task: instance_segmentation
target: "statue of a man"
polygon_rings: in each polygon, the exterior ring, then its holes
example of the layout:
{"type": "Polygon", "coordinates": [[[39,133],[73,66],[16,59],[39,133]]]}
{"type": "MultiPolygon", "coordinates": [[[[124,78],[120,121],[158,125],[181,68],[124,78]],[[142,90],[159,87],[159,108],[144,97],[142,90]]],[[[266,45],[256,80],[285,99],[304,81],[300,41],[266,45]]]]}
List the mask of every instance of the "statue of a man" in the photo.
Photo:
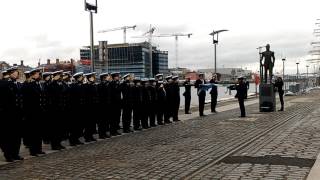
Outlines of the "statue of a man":
{"type": "Polygon", "coordinates": [[[264,79],[265,83],[267,83],[268,75],[268,71],[269,73],[270,82],[271,82],[273,74],[273,70],[275,59],[274,52],[272,51],[270,51],[270,46],[268,43],[266,46],[266,51],[262,52],[261,55],[260,64],[263,65],[264,67],[264,79]],[[264,57],[264,63],[262,64],[262,61],[264,57]]]}

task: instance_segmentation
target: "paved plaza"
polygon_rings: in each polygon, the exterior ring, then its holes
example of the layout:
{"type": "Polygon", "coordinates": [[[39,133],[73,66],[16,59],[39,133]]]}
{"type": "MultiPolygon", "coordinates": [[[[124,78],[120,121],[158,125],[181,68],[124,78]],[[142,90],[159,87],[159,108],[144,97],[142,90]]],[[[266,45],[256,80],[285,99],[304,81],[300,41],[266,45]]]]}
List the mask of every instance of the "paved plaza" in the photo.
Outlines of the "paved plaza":
{"type": "Polygon", "coordinates": [[[0,179],[81,179],[85,180],[90,179],[271,179],[306,179],[314,164],[320,150],[320,91],[316,90],[306,95],[286,97],[286,107],[284,112],[261,113],[258,109],[258,100],[254,98],[247,101],[246,105],[248,118],[237,118],[240,114],[237,102],[220,103],[217,114],[210,114],[205,117],[198,117],[196,110],[190,115],[180,115],[182,121],[168,125],[160,126],[140,132],[124,135],[72,148],[57,152],[46,150],[48,154],[34,158],[28,157],[26,151],[22,149],[22,155],[26,156],[27,160],[11,163],[0,163],[0,179]]]}

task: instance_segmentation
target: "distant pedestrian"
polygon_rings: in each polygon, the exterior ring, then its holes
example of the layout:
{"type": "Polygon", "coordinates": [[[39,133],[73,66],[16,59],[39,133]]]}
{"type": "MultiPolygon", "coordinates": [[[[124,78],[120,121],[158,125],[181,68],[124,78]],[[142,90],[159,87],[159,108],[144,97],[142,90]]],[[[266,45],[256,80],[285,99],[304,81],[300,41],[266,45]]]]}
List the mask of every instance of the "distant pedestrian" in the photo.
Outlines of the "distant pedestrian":
{"type": "Polygon", "coordinates": [[[242,76],[238,78],[238,84],[236,85],[237,95],[236,93],[235,97],[238,98],[241,114],[240,118],[241,117],[246,117],[245,107],[244,105],[244,101],[247,89],[246,85],[244,81],[244,79],[242,76]]]}
{"type": "Polygon", "coordinates": [[[202,73],[200,73],[198,78],[195,83],[195,88],[197,88],[197,92],[199,100],[199,115],[201,116],[205,116],[204,112],[205,98],[206,94],[206,90],[205,90],[200,86],[206,84],[206,82],[204,78],[204,74],[202,73]]]}
{"type": "Polygon", "coordinates": [[[211,96],[211,112],[216,113],[216,109],[218,94],[218,89],[216,85],[217,83],[217,77],[215,73],[210,81],[210,84],[212,84],[212,87],[210,92],[211,96]]]}
{"type": "Polygon", "coordinates": [[[284,111],[284,99],[283,101],[284,92],[283,87],[284,83],[281,77],[278,77],[275,83],[275,87],[276,87],[279,94],[279,98],[281,103],[281,107],[279,111],[284,111]]]}
{"type": "Polygon", "coordinates": [[[185,98],[185,114],[191,114],[190,110],[191,98],[191,88],[190,77],[187,77],[183,85],[184,85],[185,89],[185,93],[184,91],[183,95],[185,98]]]}

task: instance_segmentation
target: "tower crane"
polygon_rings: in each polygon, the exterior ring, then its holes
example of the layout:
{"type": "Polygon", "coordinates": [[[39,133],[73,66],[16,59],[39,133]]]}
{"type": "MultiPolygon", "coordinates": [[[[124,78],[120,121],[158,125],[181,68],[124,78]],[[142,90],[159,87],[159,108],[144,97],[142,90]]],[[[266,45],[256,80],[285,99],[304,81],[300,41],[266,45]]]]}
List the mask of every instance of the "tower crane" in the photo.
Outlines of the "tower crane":
{"type": "Polygon", "coordinates": [[[132,25],[134,26],[125,26],[111,29],[103,30],[98,31],[98,33],[104,33],[113,31],[122,30],[123,30],[123,35],[124,43],[126,43],[126,37],[127,29],[131,29],[135,30],[136,26],[137,25],[132,25]]]}
{"type": "Polygon", "coordinates": [[[153,34],[156,28],[151,25],[150,24],[149,30],[146,32],[141,35],[143,36],[134,36],[131,38],[148,38],[149,46],[149,51],[150,67],[150,77],[153,77],[153,72],[152,57],[152,40],[153,34]]]}
{"type": "Polygon", "coordinates": [[[181,33],[174,33],[172,34],[163,34],[152,36],[155,37],[175,37],[175,54],[176,58],[175,56],[176,64],[176,69],[178,69],[178,57],[179,59],[178,54],[178,37],[187,36],[189,38],[191,37],[192,33],[185,34],[181,33]]]}

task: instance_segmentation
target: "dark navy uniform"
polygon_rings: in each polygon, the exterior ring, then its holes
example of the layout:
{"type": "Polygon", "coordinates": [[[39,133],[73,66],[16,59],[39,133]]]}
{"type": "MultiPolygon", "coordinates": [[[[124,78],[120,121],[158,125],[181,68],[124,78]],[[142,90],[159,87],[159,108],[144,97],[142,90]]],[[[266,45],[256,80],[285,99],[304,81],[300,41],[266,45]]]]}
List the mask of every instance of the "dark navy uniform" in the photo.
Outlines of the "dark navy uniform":
{"type": "Polygon", "coordinates": [[[164,117],[166,98],[166,92],[164,88],[163,82],[161,81],[157,81],[156,86],[156,93],[157,97],[156,102],[156,107],[157,121],[158,125],[163,125],[164,123],[164,117]]]}
{"type": "Polygon", "coordinates": [[[179,109],[180,105],[180,92],[179,81],[178,76],[174,76],[173,79],[173,81],[171,85],[172,101],[172,113],[173,121],[179,121],[178,114],[179,109]]]}
{"type": "Polygon", "coordinates": [[[191,98],[191,88],[190,79],[188,79],[184,82],[185,92],[184,91],[183,95],[185,98],[185,114],[190,114],[190,110],[191,98]]]}
{"type": "Polygon", "coordinates": [[[275,87],[276,87],[279,94],[280,104],[281,102],[281,107],[279,111],[283,111],[284,109],[284,102],[283,98],[284,94],[283,85],[284,85],[283,81],[281,77],[278,77],[278,78],[275,83],[275,87]]]}
{"type": "Polygon", "coordinates": [[[119,78],[119,74],[117,71],[116,73],[112,73],[111,75],[113,79],[110,83],[110,90],[112,95],[110,100],[111,100],[110,114],[111,120],[111,127],[110,131],[112,136],[120,135],[121,134],[118,130],[120,129],[120,125],[121,109],[121,91],[120,82],[118,78],[119,78]]]}
{"type": "Polygon", "coordinates": [[[243,79],[241,76],[239,79],[239,84],[236,85],[236,88],[237,92],[235,96],[237,98],[238,98],[241,114],[241,117],[246,117],[246,115],[244,103],[245,98],[247,89],[247,87],[245,83],[244,81],[243,83],[243,79]]]}
{"type": "Polygon", "coordinates": [[[201,89],[200,85],[202,84],[206,84],[206,81],[204,79],[200,80],[202,79],[197,79],[199,80],[196,80],[195,84],[195,88],[197,88],[197,92],[199,100],[199,112],[200,116],[204,116],[204,112],[203,114],[205,102],[206,92],[205,90],[201,89]]]}
{"type": "MultiPolygon", "coordinates": [[[[216,112],[216,108],[218,95],[218,90],[217,86],[213,85],[210,92],[211,96],[211,112],[216,112]]],[[[215,79],[211,79],[209,83],[213,84],[217,84],[216,80],[215,79]]]]}
{"type": "Polygon", "coordinates": [[[140,79],[141,78],[136,77],[134,81],[135,85],[133,88],[133,123],[134,130],[137,131],[141,130],[141,124],[143,109],[142,107],[143,95],[140,79]]]}
{"type": "Polygon", "coordinates": [[[122,114],[122,118],[123,132],[126,133],[132,132],[132,130],[130,128],[132,116],[133,108],[133,88],[134,84],[128,78],[131,76],[128,74],[123,77],[124,81],[121,83],[122,101],[122,107],[123,111],[122,114]]]}
{"type": "MultiPolygon", "coordinates": [[[[21,156],[20,158],[19,153],[22,135],[22,105],[21,92],[20,90],[21,84],[14,79],[9,78],[8,80],[0,80],[0,112],[2,121],[0,127],[0,147],[2,150],[7,161],[10,162],[14,160],[22,160],[21,156]]],[[[14,67],[7,70],[10,73],[18,69],[14,67]]]]}
{"type": "Polygon", "coordinates": [[[149,84],[150,83],[148,87],[147,87],[150,94],[150,105],[148,111],[149,118],[150,122],[150,126],[153,127],[157,126],[156,125],[155,121],[157,102],[157,98],[156,83],[154,78],[150,78],[149,80],[149,84]]]}
{"type": "MultiPolygon", "coordinates": [[[[38,156],[40,154],[45,154],[42,150],[42,139],[43,133],[42,131],[44,126],[43,122],[44,102],[44,90],[42,84],[38,81],[40,81],[40,78],[36,79],[33,78],[31,82],[24,88],[23,95],[23,102],[24,112],[26,112],[26,128],[25,126],[27,132],[26,132],[25,136],[27,144],[28,148],[29,146],[30,155],[34,156],[38,156]]],[[[32,76],[35,74],[40,72],[40,69],[35,69],[31,71],[30,72],[32,76]]]]}
{"type": "Polygon", "coordinates": [[[71,111],[73,116],[70,120],[71,125],[70,128],[69,141],[71,146],[79,145],[83,144],[79,139],[83,134],[84,124],[85,118],[83,114],[85,110],[85,92],[82,80],[83,76],[83,72],[79,72],[75,74],[74,73],[73,77],[76,81],[71,85],[70,94],[70,99],[71,111]]]}
{"type": "Polygon", "coordinates": [[[99,107],[99,111],[100,117],[98,117],[98,122],[97,120],[99,138],[102,139],[106,138],[110,138],[110,135],[106,133],[109,131],[110,131],[110,117],[111,97],[111,92],[110,90],[109,81],[104,78],[110,75],[107,73],[101,73],[100,76],[101,81],[99,85],[98,86],[99,107]]]}
{"type": "MultiPolygon", "coordinates": [[[[89,81],[85,84],[84,83],[85,93],[85,111],[86,109],[85,118],[86,116],[84,127],[84,137],[86,142],[96,141],[96,139],[92,136],[96,133],[97,115],[96,111],[98,108],[98,96],[97,87],[94,81],[87,80],[89,81]]],[[[89,80],[93,75],[95,78],[95,72],[85,74],[85,75],[89,80]]]]}
{"type": "MultiPolygon", "coordinates": [[[[52,150],[58,150],[64,149],[66,148],[61,145],[62,140],[63,140],[66,129],[65,118],[64,120],[65,114],[63,113],[64,107],[64,103],[63,105],[64,100],[63,91],[63,86],[61,81],[62,79],[61,74],[62,76],[62,71],[57,71],[52,74],[54,78],[58,78],[60,79],[53,79],[48,88],[48,93],[50,100],[50,108],[49,113],[50,115],[48,119],[49,119],[50,131],[50,141],[52,150]]],[[[48,123],[46,122],[42,122],[46,124],[48,123]]]]}

